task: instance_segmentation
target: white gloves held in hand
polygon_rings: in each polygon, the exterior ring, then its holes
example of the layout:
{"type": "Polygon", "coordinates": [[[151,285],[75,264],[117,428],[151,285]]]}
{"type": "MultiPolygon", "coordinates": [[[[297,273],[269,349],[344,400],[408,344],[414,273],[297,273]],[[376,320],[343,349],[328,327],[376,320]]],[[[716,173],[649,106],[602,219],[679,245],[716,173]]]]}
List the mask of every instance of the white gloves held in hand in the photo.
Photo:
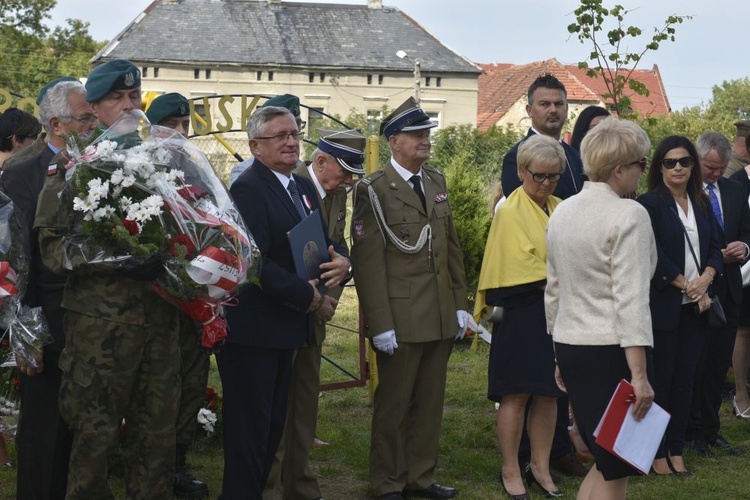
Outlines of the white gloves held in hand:
{"type": "Polygon", "coordinates": [[[399,347],[397,346],[395,330],[389,330],[379,334],[372,337],[372,342],[375,349],[382,352],[392,356],[394,354],[394,350],[399,347]]]}
{"type": "Polygon", "coordinates": [[[468,311],[462,310],[457,310],[457,319],[459,327],[459,331],[455,338],[456,341],[463,339],[466,333],[467,329],[471,329],[473,331],[478,331],[478,326],[474,320],[472,315],[468,311]]]}

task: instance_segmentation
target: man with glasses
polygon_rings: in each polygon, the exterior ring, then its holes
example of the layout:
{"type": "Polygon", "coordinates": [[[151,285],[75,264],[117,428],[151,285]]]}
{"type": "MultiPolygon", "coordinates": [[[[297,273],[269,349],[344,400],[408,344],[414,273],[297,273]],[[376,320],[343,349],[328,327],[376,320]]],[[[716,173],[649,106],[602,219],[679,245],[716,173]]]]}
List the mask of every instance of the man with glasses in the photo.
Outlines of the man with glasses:
{"type": "Polygon", "coordinates": [[[720,419],[719,414],[726,375],[731,363],[740,316],[743,294],[742,279],[740,267],[750,256],[750,209],[747,202],[747,195],[740,184],[722,177],[729,164],[732,153],[732,145],[726,137],[717,132],[707,132],[699,136],[696,142],[704,189],[713,213],[723,235],[723,257],[724,271],[716,277],[712,286],[724,309],[727,321],[725,326],[711,328],[702,349],[693,387],[693,399],[690,418],[686,435],[688,445],[702,456],[714,456],[714,449],[730,455],[740,455],[742,451],[731,446],[720,433],[720,419]]]}
{"type": "Polygon", "coordinates": [[[414,98],[409,98],[382,121],[380,131],[388,141],[392,156],[388,164],[359,183],[355,189],[352,229],[355,282],[364,318],[365,333],[376,351],[379,379],[374,398],[369,474],[371,494],[379,499],[399,500],[405,497],[448,499],[458,495],[457,489],[440,485],[435,481],[448,362],[455,341],[465,335],[469,319],[463,258],[453,220],[445,178],[439,170],[425,165],[431,153],[430,129],[437,126],[419,106],[414,98]]]}
{"type": "MultiPolygon", "coordinates": [[[[299,131],[302,132],[307,124],[301,119],[300,102],[298,97],[290,94],[284,94],[272,98],[266,101],[261,107],[277,106],[288,109],[293,115],[299,131]]],[[[229,185],[230,187],[245,170],[253,164],[254,159],[252,156],[239,163],[233,167],[230,173],[230,178],[229,185]]],[[[299,161],[297,166],[304,166],[303,162],[299,161]]]]}
{"type": "Polygon", "coordinates": [[[322,263],[320,280],[306,280],[298,276],[288,235],[289,231],[320,208],[315,188],[310,181],[293,173],[298,164],[300,132],[294,116],[286,107],[267,106],[258,108],[248,120],[247,131],[254,160],[252,166],[239,177],[229,190],[260,251],[262,271],[258,284],[251,284],[239,294],[237,307],[227,308],[228,335],[226,342],[216,357],[224,392],[223,422],[224,454],[223,499],[261,498],[284,427],[294,352],[311,342],[316,313],[323,303],[317,285],[324,285],[329,289],[343,284],[349,275],[351,265],[346,250],[326,237],[330,262],[322,263]]]}
{"type": "MultiPolygon", "coordinates": [[[[531,121],[531,126],[525,139],[536,134],[546,135],[560,141],[566,156],[566,167],[552,195],[565,199],[581,191],[585,178],[579,154],[574,148],[560,140],[563,127],[566,122],[568,113],[567,92],[564,85],[552,74],[545,74],[538,77],[530,86],[527,93],[528,101],[526,111],[531,121]]],[[[568,412],[568,397],[559,397],[558,402],[558,413],[550,463],[553,468],[567,475],[584,477],[588,471],[575,454],[568,432],[569,417],[568,412]]],[[[511,148],[504,157],[501,175],[501,182],[504,196],[507,197],[522,184],[518,176],[517,159],[518,147],[523,140],[511,148]]],[[[519,454],[519,459],[522,465],[530,462],[530,448],[527,434],[524,428],[519,454]]]]}
{"type": "MultiPolygon", "coordinates": [[[[86,258],[88,244],[81,241],[80,252],[64,252],[77,233],[80,213],[73,210],[74,190],[66,180],[66,158],[58,154],[58,162],[48,169],[38,204],[34,227],[38,232],[40,251],[44,264],[54,272],[67,274],[63,296],[65,345],[59,360],[62,376],[59,399],[60,413],[73,431],[66,499],[112,498],[108,483],[109,462],[124,420],[123,445],[126,457],[125,496],[129,498],[171,498],[174,479],[175,442],[175,423],[179,394],[178,310],[156,295],[151,288],[152,283],[164,269],[158,257],[132,258],[117,266],[94,268],[86,258]]],[[[86,82],[86,97],[90,110],[99,120],[101,130],[111,127],[125,112],[141,108],[140,70],[128,60],[112,60],[93,69],[86,82]]]]}
{"type": "MultiPolygon", "coordinates": [[[[57,365],[64,342],[61,301],[66,278],[52,272],[42,264],[38,241],[32,236],[29,240],[30,274],[24,302],[31,307],[41,306],[55,342],[44,347],[42,356],[34,367],[19,356],[17,360],[21,374],[20,419],[16,439],[18,455],[17,498],[61,498],[65,497],[72,434],[61,417],[58,407],[58,394],[62,372],[57,365]]],[[[12,165],[3,172],[0,187],[23,213],[31,235],[39,195],[50,164],[58,153],[65,148],[65,139],[72,134],[86,135],[95,127],[96,119],[91,112],[86,101],[86,88],[74,78],[63,78],[54,81],[43,88],[38,99],[40,121],[46,131],[46,141],[42,141],[43,149],[33,156],[12,165]]]]}

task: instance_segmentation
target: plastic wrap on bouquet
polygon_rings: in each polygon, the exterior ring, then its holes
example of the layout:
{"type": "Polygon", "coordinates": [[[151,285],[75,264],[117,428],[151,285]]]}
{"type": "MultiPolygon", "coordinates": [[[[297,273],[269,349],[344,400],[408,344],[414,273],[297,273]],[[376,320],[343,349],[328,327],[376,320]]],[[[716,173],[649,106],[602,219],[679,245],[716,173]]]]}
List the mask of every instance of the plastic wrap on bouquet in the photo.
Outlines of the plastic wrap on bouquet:
{"type": "Polygon", "coordinates": [[[21,303],[27,288],[30,266],[27,227],[22,213],[5,194],[0,193],[0,332],[0,339],[7,340],[8,348],[0,360],[0,364],[4,364],[12,359],[13,354],[16,358],[21,357],[34,366],[38,366],[43,346],[53,342],[40,308],[29,308],[21,303]]]}
{"type": "MultiPolygon", "coordinates": [[[[64,266],[71,270],[82,264],[93,266],[109,266],[116,270],[130,257],[158,254],[166,270],[155,287],[160,295],[187,313],[207,330],[222,330],[213,324],[222,321],[221,306],[234,296],[240,286],[256,278],[259,252],[231,198],[203,152],[174,130],[149,124],[142,112],[135,110],[124,114],[114,125],[86,146],[71,141],[66,176],[68,188],[75,190],[72,201],[77,220],[76,230],[64,242],[64,266]],[[201,300],[205,307],[195,306],[201,300]]],[[[211,348],[220,343],[219,339],[212,342],[211,348]]]]}

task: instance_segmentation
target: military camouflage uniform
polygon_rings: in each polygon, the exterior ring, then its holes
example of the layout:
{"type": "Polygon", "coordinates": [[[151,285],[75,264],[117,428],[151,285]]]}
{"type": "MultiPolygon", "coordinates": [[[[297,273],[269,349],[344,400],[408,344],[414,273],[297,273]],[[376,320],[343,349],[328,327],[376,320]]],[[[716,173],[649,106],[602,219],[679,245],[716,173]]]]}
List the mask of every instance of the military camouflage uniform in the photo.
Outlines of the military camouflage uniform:
{"type": "Polygon", "coordinates": [[[210,354],[199,345],[200,337],[194,321],[183,313],[179,315],[179,343],[181,358],[181,390],[178,413],[176,423],[176,443],[178,448],[182,448],[183,452],[177,455],[183,455],[185,451],[193,441],[195,433],[198,413],[204,401],[210,364],[210,354]]]}
{"type": "Polygon", "coordinates": [[[64,326],[66,343],[59,362],[63,373],[60,394],[60,412],[74,432],[66,499],[100,499],[113,498],[107,484],[109,452],[117,445],[118,430],[124,417],[126,423],[126,454],[129,458],[126,480],[127,498],[148,499],[171,498],[174,475],[175,443],[175,422],[179,396],[178,311],[153,293],[149,282],[133,280],[109,270],[87,265],[80,253],[71,257],[72,271],[65,269],[63,238],[71,234],[78,221],[72,208],[73,188],[65,189],[65,160],[59,157],[57,173],[47,177],[40,197],[34,226],[38,232],[41,252],[45,265],[54,272],[68,275],[62,303],[66,311],[64,326]]]}

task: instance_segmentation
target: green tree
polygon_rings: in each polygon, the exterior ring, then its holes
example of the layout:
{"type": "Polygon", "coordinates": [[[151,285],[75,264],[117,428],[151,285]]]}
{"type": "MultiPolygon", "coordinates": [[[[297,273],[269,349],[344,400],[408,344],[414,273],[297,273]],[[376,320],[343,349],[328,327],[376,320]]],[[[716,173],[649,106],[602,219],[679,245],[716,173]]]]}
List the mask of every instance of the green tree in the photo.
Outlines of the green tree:
{"type": "Polygon", "coordinates": [[[581,0],[580,6],[573,12],[576,17],[576,22],[569,25],[567,29],[571,35],[575,34],[582,44],[591,44],[592,48],[587,61],[593,61],[593,66],[586,61],[579,62],[579,67],[586,70],[589,77],[602,77],[608,91],[603,97],[612,101],[612,107],[616,114],[628,114],[631,102],[630,98],[625,95],[626,88],[640,95],[649,96],[649,91],[643,83],[632,77],[633,72],[648,51],[656,51],[662,42],[675,40],[676,25],[680,24],[692,16],[669,15],[660,27],[655,27],[653,36],[642,48],[631,51],[628,44],[639,39],[643,33],[641,28],[626,24],[625,18],[630,11],[620,5],[616,5],[610,9],[603,6],[603,0],[581,0]],[[615,24],[605,33],[605,24],[615,24]]]}

